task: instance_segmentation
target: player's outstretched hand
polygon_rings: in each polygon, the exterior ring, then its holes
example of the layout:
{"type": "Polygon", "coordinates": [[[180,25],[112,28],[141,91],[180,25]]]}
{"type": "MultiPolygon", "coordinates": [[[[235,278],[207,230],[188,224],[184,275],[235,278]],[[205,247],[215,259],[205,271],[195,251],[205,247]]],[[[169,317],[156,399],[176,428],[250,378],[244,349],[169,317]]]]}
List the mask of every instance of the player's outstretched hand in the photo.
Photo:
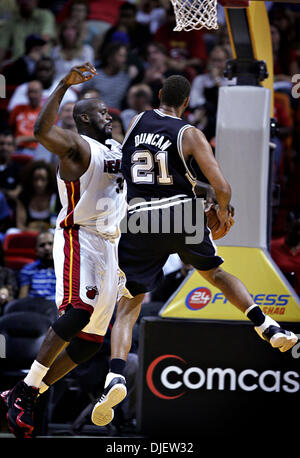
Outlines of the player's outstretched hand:
{"type": "Polygon", "coordinates": [[[96,69],[95,68],[91,63],[88,62],[82,65],[72,67],[68,74],[63,78],[63,82],[69,86],[76,85],[87,81],[94,77],[97,73],[96,69]]]}

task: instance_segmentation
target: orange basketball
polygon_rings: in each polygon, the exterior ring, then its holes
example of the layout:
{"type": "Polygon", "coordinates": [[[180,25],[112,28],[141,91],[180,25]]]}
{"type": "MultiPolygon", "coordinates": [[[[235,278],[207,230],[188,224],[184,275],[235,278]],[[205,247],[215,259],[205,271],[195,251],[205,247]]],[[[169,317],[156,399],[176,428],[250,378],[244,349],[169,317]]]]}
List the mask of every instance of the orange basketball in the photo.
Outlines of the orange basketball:
{"type": "Polygon", "coordinates": [[[219,239],[225,236],[228,231],[224,226],[224,229],[216,238],[215,233],[219,226],[219,222],[216,211],[214,207],[209,207],[209,208],[205,210],[205,212],[207,220],[207,225],[210,229],[212,233],[212,238],[215,240],[219,239]]]}

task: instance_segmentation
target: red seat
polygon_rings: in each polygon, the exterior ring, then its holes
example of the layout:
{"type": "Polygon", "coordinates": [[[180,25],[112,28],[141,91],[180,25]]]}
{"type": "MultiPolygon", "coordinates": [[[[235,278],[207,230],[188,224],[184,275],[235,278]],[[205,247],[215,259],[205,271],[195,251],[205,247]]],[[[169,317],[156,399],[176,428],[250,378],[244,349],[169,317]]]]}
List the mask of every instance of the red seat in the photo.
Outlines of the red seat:
{"type": "Polygon", "coordinates": [[[35,261],[35,259],[32,259],[28,257],[13,256],[9,256],[4,258],[4,266],[10,268],[14,270],[19,270],[23,268],[26,265],[30,263],[35,261]]]}
{"type": "Polygon", "coordinates": [[[4,258],[18,257],[21,258],[29,258],[31,261],[36,259],[36,238],[39,232],[33,231],[29,232],[25,231],[27,232],[22,232],[14,234],[10,234],[6,235],[3,244],[4,258]]]}
{"type": "Polygon", "coordinates": [[[11,160],[16,163],[23,165],[25,165],[31,161],[32,161],[33,157],[33,156],[25,154],[13,153],[11,156],[11,160]]]}

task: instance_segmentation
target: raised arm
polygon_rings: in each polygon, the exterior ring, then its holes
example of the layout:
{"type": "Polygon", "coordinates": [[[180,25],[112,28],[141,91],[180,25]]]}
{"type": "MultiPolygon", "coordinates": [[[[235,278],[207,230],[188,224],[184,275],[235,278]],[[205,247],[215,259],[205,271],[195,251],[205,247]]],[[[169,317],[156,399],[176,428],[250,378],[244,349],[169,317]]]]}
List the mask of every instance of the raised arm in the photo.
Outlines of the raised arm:
{"type": "Polygon", "coordinates": [[[90,157],[90,151],[88,145],[79,134],[70,130],[61,128],[55,125],[56,119],[61,101],[69,87],[89,80],[96,74],[96,70],[89,62],[81,66],[71,68],[71,70],[59,83],[42,108],[35,124],[34,133],[37,140],[50,151],[58,155],[61,159],[70,158],[79,161],[88,162],[90,157]]]}

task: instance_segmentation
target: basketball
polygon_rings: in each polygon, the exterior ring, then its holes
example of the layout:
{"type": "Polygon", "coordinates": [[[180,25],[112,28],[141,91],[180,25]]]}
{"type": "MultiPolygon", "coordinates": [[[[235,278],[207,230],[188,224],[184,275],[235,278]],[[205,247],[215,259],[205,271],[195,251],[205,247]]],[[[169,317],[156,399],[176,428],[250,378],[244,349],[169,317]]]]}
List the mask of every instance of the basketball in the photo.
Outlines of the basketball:
{"type": "Polygon", "coordinates": [[[228,230],[224,227],[223,231],[215,237],[215,233],[219,226],[219,222],[215,208],[212,205],[205,210],[205,214],[207,219],[207,225],[211,231],[213,240],[217,240],[223,237],[227,234],[228,230]]]}

